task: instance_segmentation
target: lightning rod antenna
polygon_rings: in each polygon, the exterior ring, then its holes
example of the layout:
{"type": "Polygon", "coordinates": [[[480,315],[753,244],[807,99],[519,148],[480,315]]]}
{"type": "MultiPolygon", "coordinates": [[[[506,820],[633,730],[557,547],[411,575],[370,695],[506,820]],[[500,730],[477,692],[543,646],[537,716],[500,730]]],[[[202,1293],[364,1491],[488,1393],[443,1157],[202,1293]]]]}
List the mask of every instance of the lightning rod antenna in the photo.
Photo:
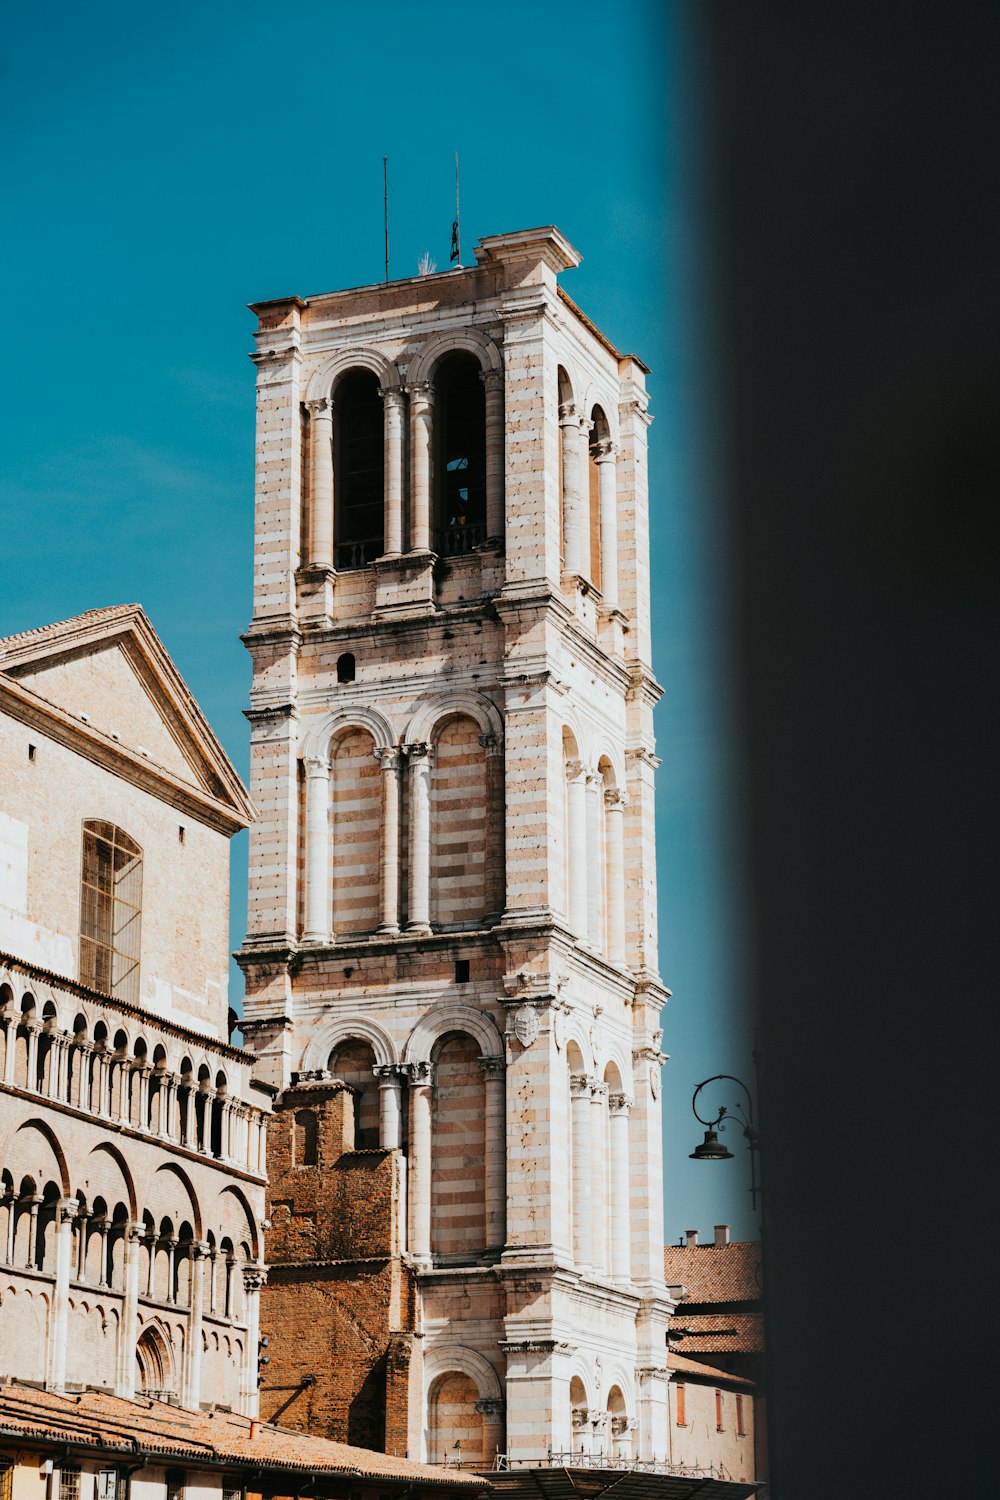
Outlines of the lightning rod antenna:
{"type": "Polygon", "coordinates": [[[387,168],[387,156],[383,156],[384,202],[384,241],[385,263],[385,282],[389,283],[389,226],[388,203],[387,168]]]}

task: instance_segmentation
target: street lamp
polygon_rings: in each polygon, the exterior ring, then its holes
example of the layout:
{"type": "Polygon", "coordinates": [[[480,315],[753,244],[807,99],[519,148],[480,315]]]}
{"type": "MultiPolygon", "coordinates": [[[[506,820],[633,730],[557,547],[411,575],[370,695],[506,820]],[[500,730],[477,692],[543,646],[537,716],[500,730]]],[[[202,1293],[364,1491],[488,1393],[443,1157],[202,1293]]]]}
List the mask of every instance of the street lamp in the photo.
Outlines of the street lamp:
{"type": "Polygon", "coordinates": [[[759,1134],[754,1122],[752,1097],[745,1084],[733,1075],[716,1075],[696,1085],[692,1099],[692,1110],[699,1123],[706,1127],[704,1139],[690,1155],[690,1159],[704,1161],[733,1159],[733,1154],[719,1138],[718,1131],[724,1131],[727,1116],[736,1120],[742,1129],[751,1156],[751,1186],[752,1206],[756,1208],[758,1194],[762,1196],[763,1186],[758,1180],[757,1161],[759,1146],[759,1134]],[[698,1113],[697,1100],[700,1092],[708,1086],[719,1081],[731,1081],[739,1086],[746,1098],[745,1106],[741,1101],[732,1113],[725,1105],[721,1105],[713,1119],[707,1119],[698,1113]]]}

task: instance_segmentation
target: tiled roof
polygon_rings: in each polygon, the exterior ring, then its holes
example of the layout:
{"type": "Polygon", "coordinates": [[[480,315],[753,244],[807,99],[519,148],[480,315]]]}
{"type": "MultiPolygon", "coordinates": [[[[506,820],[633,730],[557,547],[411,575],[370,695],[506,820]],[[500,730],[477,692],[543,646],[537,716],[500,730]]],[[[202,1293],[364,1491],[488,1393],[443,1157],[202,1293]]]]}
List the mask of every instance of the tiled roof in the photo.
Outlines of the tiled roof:
{"type": "Polygon", "coordinates": [[[228,1413],[193,1411],[142,1398],[133,1402],[98,1392],[61,1395],[20,1386],[0,1386],[0,1441],[37,1439],[69,1443],[78,1448],[92,1447],[101,1455],[126,1454],[134,1459],[138,1451],[197,1467],[199,1460],[216,1464],[221,1458],[239,1465],[287,1470],[327,1471],[386,1482],[419,1483],[429,1486],[456,1486],[466,1491],[487,1489],[484,1479],[290,1431],[264,1422],[228,1413]]]}
{"type": "Polygon", "coordinates": [[[664,1279],[669,1284],[683,1283],[689,1289],[689,1303],[705,1303],[758,1302],[762,1294],[760,1243],[756,1241],[734,1241],[722,1247],[710,1244],[691,1247],[671,1245],[664,1248],[664,1279]]]}
{"type": "Polygon", "coordinates": [[[140,611],[141,607],[137,604],[123,604],[92,609],[63,621],[55,622],[0,638],[0,651],[28,641],[42,643],[49,637],[58,636],[70,627],[84,623],[95,624],[120,618],[126,618],[140,611]]]}
{"type": "Polygon", "coordinates": [[[754,1383],[750,1380],[702,1363],[671,1351],[668,1355],[667,1366],[681,1374],[686,1374],[709,1379],[718,1384],[738,1385],[743,1388],[754,1389],[754,1383]]]}
{"type": "Polygon", "coordinates": [[[674,1349],[685,1354],[760,1353],[764,1346],[763,1318],[758,1313],[706,1314],[687,1314],[686,1309],[687,1304],[681,1303],[671,1321],[671,1341],[682,1329],[690,1331],[672,1345],[674,1349]]]}

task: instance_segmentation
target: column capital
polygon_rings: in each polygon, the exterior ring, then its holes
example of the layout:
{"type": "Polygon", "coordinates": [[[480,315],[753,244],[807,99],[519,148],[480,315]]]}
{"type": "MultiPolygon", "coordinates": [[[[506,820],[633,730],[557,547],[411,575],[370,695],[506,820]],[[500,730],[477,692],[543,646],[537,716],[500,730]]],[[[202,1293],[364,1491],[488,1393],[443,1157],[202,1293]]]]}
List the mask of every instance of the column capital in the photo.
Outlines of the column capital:
{"type": "Polygon", "coordinates": [[[410,759],[411,763],[429,765],[433,755],[433,748],[429,742],[411,742],[402,744],[398,747],[401,752],[410,759]]]}
{"type": "Polygon", "coordinates": [[[430,1087],[433,1083],[433,1065],[428,1059],[419,1061],[414,1061],[401,1065],[400,1071],[406,1075],[411,1087],[430,1087]]]}
{"type": "Polygon", "coordinates": [[[303,758],[307,779],[324,779],[328,777],[330,768],[330,762],[328,756],[308,756],[303,758]]]}
{"type": "Polygon", "coordinates": [[[612,811],[623,812],[628,803],[628,797],[622,790],[616,787],[605,789],[604,800],[606,808],[612,811]]]}
{"type": "Polygon", "coordinates": [[[634,1098],[623,1092],[613,1092],[608,1095],[609,1109],[612,1116],[626,1116],[635,1103],[634,1098]]]}
{"type": "Polygon", "coordinates": [[[575,401],[559,402],[558,410],[559,426],[575,426],[577,423],[577,414],[575,401]]]}
{"type": "Polygon", "coordinates": [[[193,1242],[191,1254],[194,1260],[199,1261],[209,1258],[212,1252],[212,1247],[210,1243],[205,1241],[193,1242]]]}
{"type": "Polygon", "coordinates": [[[593,1080],[586,1074],[572,1074],[570,1078],[570,1089],[571,1097],[575,1099],[589,1099],[593,1080]]]}
{"type": "Polygon", "coordinates": [[[247,1292],[258,1291],[267,1283],[267,1268],[263,1266],[249,1266],[243,1268],[242,1275],[244,1287],[247,1292]]]}
{"type": "Polygon", "coordinates": [[[378,746],[373,749],[373,757],[379,762],[382,771],[398,771],[401,761],[401,746],[378,746]]]}
{"type": "Polygon", "coordinates": [[[419,402],[429,406],[433,401],[435,394],[435,386],[429,381],[408,383],[404,389],[414,403],[419,402]]]}
{"type": "Polygon", "coordinates": [[[566,762],[566,770],[569,781],[585,783],[593,774],[591,769],[581,759],[572,759],[566,762]]]}
{"type": "Polygon", "coordinates": [[[478,741],[480,745],[484,750],[487,758],[499,755],[502,751],[502,740],[499,735],[491,732],[480,735],[478,741]]]}
{"type": "Polygon", "coordinates": [[[399,1064],[378,1064],[373,1067],[373,1073],[380,1082],[380,1087],[397,1086],[407,1077],[407,1066],[399,1064]]]}
{"type": "Polygon", "coordinates": [[[312,420],[321,419],[327,415],[332,415],[334,403],[331,396],[308,399],[303,403],[308,411],[312,420]]]}
{"type": "Polygon", "coordinates": [[[395,405],[401,410],[404,404],[405,394],[402,388],[398,387],[384,387],[380,385],[379,390],[379,394],[384,403],[388,405],[395,405]]]}
{"type": "Polygon", "coordinates": [[[590,1082],[592,1100],[600,1101],[609,1095],[609,1085],[602,1080],[594,1079],[590,1082]]]}
{"type": "MultiPolygon", "coordinates": [[[[128,1221],[126,1225],[126,1235],[129,1242],[135,1243],[147,1237],[148,1226],[143,1221],[128,1221]]],[[[86,1209],[81,1213],[81,1217],[86,1217],[86,1209]]]]}
{"type": "Polygon", "coordinates": [[[475,1403],[476,1412],[495,1420],[501,1419],[507,1404],[504,1399],[499,1397],[485,1397],[475,1403]]]}
{"type": "Polygon", "coordinates": [[[502,1057],[494,1055],[479,1057],[479,1067],[486,1079],[491,1080],[503,1079],[505,1072],[505,1062],[502,1057]]]}
{"type": "Polygon", "coordinates": [[[65,1198],[59,1200],[58,1207],[59,1219],[60,1223],[71,1223],[77,1216],[80,1206],[79,1201],[75,1198],[65,1198]]]}
{"type": "Polygon", "coordinates": [[[489,368],[479,370],[479,377],[488,391],[494,391],[502,389],[504,382],[504,373],[502,369],[496,368],[489,368]]]}
{"type": "Polygon", "coordinates": [[[616,460],[617,453],[615,445],[611,439],[600,439],[590,445],[597,464],[612,463],[616,460]]]}

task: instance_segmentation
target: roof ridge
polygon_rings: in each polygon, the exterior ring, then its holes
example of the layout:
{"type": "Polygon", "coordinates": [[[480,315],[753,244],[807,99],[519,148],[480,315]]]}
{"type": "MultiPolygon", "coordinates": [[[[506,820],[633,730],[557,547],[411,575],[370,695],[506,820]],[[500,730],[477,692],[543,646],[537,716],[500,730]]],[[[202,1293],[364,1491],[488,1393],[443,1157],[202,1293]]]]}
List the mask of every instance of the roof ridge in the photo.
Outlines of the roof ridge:
{"type": "Polygon", "coordinates": [[[139,603],[129,603],[96,607],[59,621],[55,621],[0,637],[0,650],[15,643],[52,633],[65,627],[98,617],[110,618],[131,613],[143,609],[139,603]]]}

